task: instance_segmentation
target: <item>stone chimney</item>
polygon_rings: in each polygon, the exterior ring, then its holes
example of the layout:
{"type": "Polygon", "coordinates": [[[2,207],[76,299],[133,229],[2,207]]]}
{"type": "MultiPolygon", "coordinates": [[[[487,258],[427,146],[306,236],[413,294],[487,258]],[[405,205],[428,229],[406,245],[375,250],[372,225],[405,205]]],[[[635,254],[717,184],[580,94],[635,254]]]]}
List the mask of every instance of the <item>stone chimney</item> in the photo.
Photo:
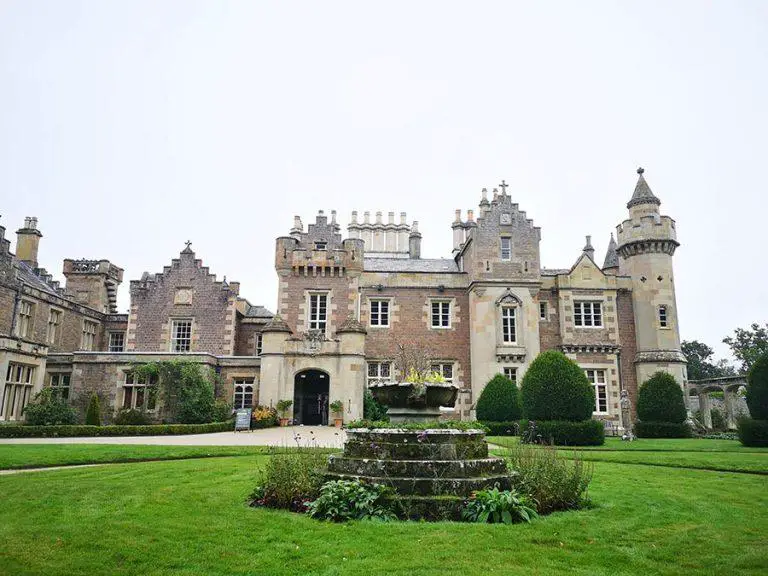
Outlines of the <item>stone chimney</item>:
{"type": "Polygon", "coordinates": [[[418,221],[414,221],[412,225],[409,237],[409,257],[412,259],[419,259],[420,257],[421,235],[418,230],[418,221]]]}
{"type": "Polygon", "coordinates": [[[33,268],[38,268],[38,256],[39,242],[42,234],[37,228],[37,217],[26,217],[24,223],[24,227],[16,231],[17,237],[16,255],[18,259],[23,261],[33,268]]]}

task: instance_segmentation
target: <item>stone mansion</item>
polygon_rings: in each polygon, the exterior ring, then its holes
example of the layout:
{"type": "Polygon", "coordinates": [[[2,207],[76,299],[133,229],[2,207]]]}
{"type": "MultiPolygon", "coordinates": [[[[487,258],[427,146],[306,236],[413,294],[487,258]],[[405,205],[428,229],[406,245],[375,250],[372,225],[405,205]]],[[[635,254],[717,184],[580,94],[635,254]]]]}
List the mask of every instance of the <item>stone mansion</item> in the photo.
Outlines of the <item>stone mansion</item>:
{"type": "Polygon", "coordinates": [[[334,210],[329,217],[321,211],[306,229],[298,215],[289,233],[276,239],[274,257],[279,286],[276,314],[241,297],[239,283],[216,279],[188,246],[163,271],[130,281],[130,313],[116,313],[116,294],[124,271],[107,260],[64,260],[65,287],[61,287],[37,262],[40,233],[36,218],[28,218],[18,232],[15,255],[0,226],[0,374],[4,374],[0,420],[21,420],[26,402],[45,385],[81,407],[94,392],[114,411],[122,408],[157,409],[143,382],[130,371],[138,363],[181,357],[213,368],[223,383],[216,392],[239,408],[291,399],[294,421],[306,424],[326,424],[329,402],[343,401],[346,421],[362,417],[364,391],[370,381],[397,379],[393,361],[399,343],[419,342],[431,351],[434,369],[462,388],[451,417],[469,419],[483,386],[497,372],[519,382],[529,364],[542,350],[559,349],[583,367],[596,392],[594,415],[622,427],[619,397],[624,390],[635,404],[638,385],[656,371],[667,370],[686,386],[686,364],[680,348],[672,259],[677,246],[675,220],[660,214],[660,203],[638,168],[638,181],[627,205],[629,217],[617,226],[601,267],[589,239],[569,269],[543,268],[540,261],[541,232],[512,199],[504,182],[489,195],[484,188],[477,212],[454,213],[452,256],[439,259],[421,258],[418,222],[406,223],[406,213],[353,213],[344,239],[334,210]]]}

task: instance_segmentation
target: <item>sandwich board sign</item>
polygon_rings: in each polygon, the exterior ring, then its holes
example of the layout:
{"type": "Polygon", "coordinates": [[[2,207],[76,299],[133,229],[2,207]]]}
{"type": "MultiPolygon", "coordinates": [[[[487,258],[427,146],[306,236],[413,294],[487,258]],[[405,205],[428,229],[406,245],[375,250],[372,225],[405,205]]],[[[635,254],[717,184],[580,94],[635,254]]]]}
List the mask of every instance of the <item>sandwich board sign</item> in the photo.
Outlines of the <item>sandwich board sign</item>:
{"type": "Polygon", "coordinates": [[[252,409],[240,409],[236,411],[235,431],[244,430],[250,430],[251,419],[252,409]]]}

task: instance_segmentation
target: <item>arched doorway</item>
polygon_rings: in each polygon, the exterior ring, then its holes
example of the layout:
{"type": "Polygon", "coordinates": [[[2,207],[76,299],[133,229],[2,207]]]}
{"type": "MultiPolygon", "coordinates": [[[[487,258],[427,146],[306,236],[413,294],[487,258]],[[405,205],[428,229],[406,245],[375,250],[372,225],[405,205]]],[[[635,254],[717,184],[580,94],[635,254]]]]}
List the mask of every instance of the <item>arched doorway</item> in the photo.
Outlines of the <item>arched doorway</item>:
{"type": "Polygon", "coordinates": [[[296,424],[313,425],[328,425],[329,386],[330,379],[327,373],[314,369],[309,369],[296,373],[294,385],[294,419],[296,424]]]}

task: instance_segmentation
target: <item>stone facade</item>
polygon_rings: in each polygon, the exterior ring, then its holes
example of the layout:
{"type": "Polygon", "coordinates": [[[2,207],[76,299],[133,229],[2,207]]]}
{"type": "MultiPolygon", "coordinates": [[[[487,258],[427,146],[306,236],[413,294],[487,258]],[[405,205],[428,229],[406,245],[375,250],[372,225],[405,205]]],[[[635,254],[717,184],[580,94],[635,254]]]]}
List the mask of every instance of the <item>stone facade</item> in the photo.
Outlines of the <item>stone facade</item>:
{"type": "MultiPolygon", "coordinates": [[[[618,226],[602,267],[597,264],[589,236],[569,269],[544,268],[540,260],[541,231],[507,192],[505,182],[489,196],[484,188],[477,211],[455,212],[451,256],[439,259],[421,258],[419,222],[407,223],[405,213],[374,214],[353,212],[345,239],[333,211],[329,218],[321,211],[306,230],[298,215],[287,235],[276,239],[274,257],[278,288],[277,315],[240,297],[240,284],[216,279],[188,246],[161,272],[130,281],[130,313],[116,314],[115,302],[123,270],[106,260],[65,260],[66,287],[60,288],[36,262],[41,235],[35,218],[26,219],[15,256],[0,227],[0,368],[21,364],[34,368],[29,384],[31,393],[67,373],[72,402],[96,393],[115,410],[135,402],[127,390],[130,368],[137,363],[170,358],[190,359],[219,373],[219,395],[234,401],[237,387],[251,386],[253,404],[275,405],[279,400],[293,399],[293,419],[301,424],[329,422],[328,404],[341,399],[346,420],[362,417],[364,387],[373,379],[398,379],[394,363],[399,345],[417,343],[430,351],[434,367],[462,388],[456,406],[446,416],[473,419],[475,403],[486,382],[496,373],[505,373],[519,381],[541,350],[559,349],[577,362],[593,382],[597,395],[595,415],[621,429],[620,393],[625,389],[635,405],[639,384],[657,370],[668,370],[686,386],[685,360],[680,351],[672,258],[677,245],[675,221],[659,213],[659,204],[641,172],[628,207],[630,217],[618,226]]],[[[8,420],[15,410],[4,409],[8,420]]]]}

